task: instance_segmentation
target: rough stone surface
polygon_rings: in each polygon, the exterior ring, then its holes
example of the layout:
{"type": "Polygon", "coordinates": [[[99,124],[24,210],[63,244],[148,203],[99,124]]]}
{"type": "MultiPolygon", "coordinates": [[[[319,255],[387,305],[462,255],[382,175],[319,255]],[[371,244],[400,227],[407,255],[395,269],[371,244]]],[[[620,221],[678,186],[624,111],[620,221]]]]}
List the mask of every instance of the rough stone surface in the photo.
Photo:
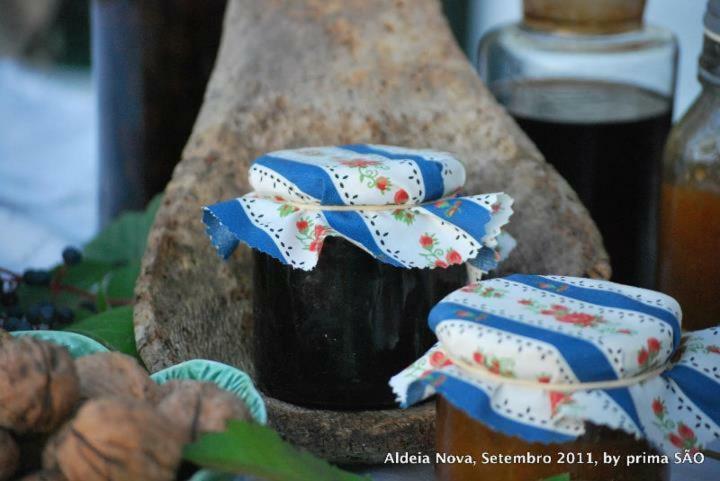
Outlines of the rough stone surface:
{"type": "MultiPolygon", "coordinates": [[[[598,231],[574,193],[490,95],[454,41],[436,0],[233,0],[229,4],[221,47],[202,109],[152,229],[136,294],[135,327],[139,350],[147,366],[153,371],[193,357],[211,358],[232,364],[253,373],[249,345],[251,312],[252,268],[247,248],[240,248],[226,264],[217,258],[202,229],[200,206],[246,193],[248,163],[264,152],[284,148],[364,142],[442,149],[455,153],[468,167],[468,193],[505,191],[517,199],[509,230],[520,244],[502,268],[503,272],[546,273],[608,277],[610,268],[598,231]]],[[[425,441],[433,410],[405,417],[406,436],[399,437],[388,427],[384,445],[381,430],[403,418],[394,412],[344,414],[304,411],[270,401],[271,421],[286,437],[334,460],[345,460],[349,451],[353,460],[372,460],[390,443],[399,450],[425,441]],[[322,424],[323,439],[311,429],[322,424]]]]}

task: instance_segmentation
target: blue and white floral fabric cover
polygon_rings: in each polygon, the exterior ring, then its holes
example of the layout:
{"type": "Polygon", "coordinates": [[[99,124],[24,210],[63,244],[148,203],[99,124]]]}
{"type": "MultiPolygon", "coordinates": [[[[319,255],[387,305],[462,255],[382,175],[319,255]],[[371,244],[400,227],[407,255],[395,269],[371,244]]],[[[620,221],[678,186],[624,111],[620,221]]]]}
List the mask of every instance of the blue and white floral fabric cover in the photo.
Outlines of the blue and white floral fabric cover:
{"type": "Polygon", "coordinates": [[[241,241],[295,268],[310,270],[316,265],[324,239],[328,236],[339,236],[355,244],[382,262],[402,268],[424,268],[445,267],[470,260],[484,271],[492,269],[502,254],[510,249],[513,241],[507,236],[497,239],[511,214],[512,198],[502,193],[458,197],[465,181],[465,170],[461,163],[448,153],[387,146],[358,144],[335,147],[314,147],[268,153],[256,159],[250,168],[249,180],[254,192],[241,197],[205,207],[203,219],[213,243],[222,257],[227,258],[241,241]]]}
{"type": "Polygon", "coordinates": [[[720,435],[720,328],[681,334],[681,309],[675,300],[661,293],[599,280],[551,276],[515,275],[469,285],[447,296],[430,312],[429,323],[440,341],[424,356],[389,382],[405,407],[438,393],[459,409],[493,429],[532,442],[567,442],[584,433],[585,421],[625,431],[647,439],[665,453],[687,450],[694,451],[720,435]],[[558,385],[613,381],[629,379],[629,386],[608,389],[598,388],[568,392],[541,388],[546,383],[558,385]]]}

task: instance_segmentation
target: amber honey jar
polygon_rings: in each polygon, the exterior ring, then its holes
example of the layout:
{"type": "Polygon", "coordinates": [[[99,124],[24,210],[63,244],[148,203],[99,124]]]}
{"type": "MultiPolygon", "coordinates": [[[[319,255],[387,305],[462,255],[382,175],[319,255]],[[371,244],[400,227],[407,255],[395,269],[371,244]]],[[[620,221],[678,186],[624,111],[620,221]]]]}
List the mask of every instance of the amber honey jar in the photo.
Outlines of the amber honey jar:
{"type": "Polygon", "coordinates": [[[662,293],[607,281],[560,276],[514,275],[469,284],[445,297],[429,313],[429,324],[439,342],[415,362],[389,381],[402,406],[408,406],[437,394],[436,471],[439,481],[537,481],[556,476],[575,481],[668,481],[670,466],[684,456],[702,456],[702,446],[720,434],[720,414],[717,410],[720,378],[714,375],[720,368],[720,348],[717,344],[720,328],[682,334],[680,306],[674,299],[662,293]]]}
{"type": "Polygon", "coordinates": [[[705,22],[704,44],[699,63],[699,78],[703,91],[671,132],[665,151],[661,208],[661,224],[659,245],[658,288],[675,297],[682,303],[685,315],[684,326],[688,329],[700,329],[720,324],[720,257],[716,254],[720,246],[720,29],[720,0],[709,1],[705,22]]]}
{"type": "Polygon", "coordinates": [[[392,408],[395,399],[386,379],[430,348],[434,340],[425,323],[430,308],[445,295],[467,283],[466,261],[493,259],[499,233],[511,214],[509,198],[502,193],[461,197],[456,195],[466,179],[463,165],[448,153],[364,144],[335,147],[317,147],[273,152],[257,158],[248,173],[254,192],[204,209],[209,235],[221,255],[227,257],[241,241],[254,249],[253,336],[256,382],[268,396],[298,405],[337,410],[392,408]]]}
{"type": "Polygon", "coordinates": [[[585,434],[572,442],[543,444],[530,442],[492,430],[438,396],[436,401],[437,411],[436,452],[462,456],[469,455],[479,462],[475,465],[463,463],[437,463],[435,478],[439,481],[473,481],[478,480],[537,481],[557,475],[568,473],[571,480],[594,481],[666,481],[670,479],[669,464],[647,461],[661,458],[661,454],[645,440],[636,440],[634,436],[623,431],[587,423],[585,427],[585,434]],[[607,456],[621,457],[623,465],[619,468],[604,462],[607,456]],[[637,457],[638,462],[625,467],[627,456],[637,457]]]}

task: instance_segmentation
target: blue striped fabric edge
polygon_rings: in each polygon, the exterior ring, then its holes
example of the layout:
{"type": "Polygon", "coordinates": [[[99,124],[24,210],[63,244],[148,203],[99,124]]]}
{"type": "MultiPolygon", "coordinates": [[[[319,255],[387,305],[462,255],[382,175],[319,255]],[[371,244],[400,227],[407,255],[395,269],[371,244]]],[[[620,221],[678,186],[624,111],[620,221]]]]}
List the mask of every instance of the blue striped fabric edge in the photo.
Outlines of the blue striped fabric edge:
{"type": "Polygon", "coordinates": [[[284,263],[288,263],[285,258],[269,235],[251,222],[238,199],[234,199],[203,208],[203,220],[206,226],[206,231],[218,253],[223,259],[227,259],[236,248],[239,242],[243,242],[249,246],[273,257],[284,263]],[[242,231],[244,234],[241,238],[237,233],[242,231]]]}

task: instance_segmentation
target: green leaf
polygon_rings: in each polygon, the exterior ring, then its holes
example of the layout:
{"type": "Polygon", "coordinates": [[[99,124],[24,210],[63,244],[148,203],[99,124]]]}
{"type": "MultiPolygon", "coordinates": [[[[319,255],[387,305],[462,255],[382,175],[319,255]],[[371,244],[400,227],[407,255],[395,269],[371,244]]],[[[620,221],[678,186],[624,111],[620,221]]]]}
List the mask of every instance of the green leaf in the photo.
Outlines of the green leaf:
{"type": "Polygon", "coordinates": [[[76,265],[67,267],[61,281],[62,284],[69,285],[83,289],[89,290],[102,281],[106,274],[112,271],[114,267],[111,263],[94,260],[86,259],[76,265]]]}
{"type": "Polygon", "coordinates": [[[308,453],[300,450],[281,440],[278,434],[269,428],[253,423],[237,421],[229,421],[227,432],[206,434],[195,443],[185,447],[184,458],[204,468],[216,469],[224,472],[256,476],[269,481],[355,481],[369,479],[343,471],[308,453]]]}
{"type": "Polygon", "coordinates": [[[62,330],[73,332],[87,336],[114,350],[139,358],[136,348],[133,325],[133,314],[132,307],[128,306],[122,306],[84,319],[73,323],[62,330]]]}
{"type": "Polygon", "coordinates": [[[217,472],[208,470],[202,470],[195,473],[189,481],[237,481],[241,479],[234,474],[222,473],[217,472]]]}
{"type": "Polygon", "coordinates": [[[106,290],[106,294],[109,298],[116,299],[133,299],[135,284],[140,272],[140,260],[129,263],[130,264],[115,270],[109,273],[106,290]]]}
{"type": "Polygon", "coordinates": [[[131,262],[141,259],[145,249],[148,235],[161,201],[161,195],[157,195],[149,204],[145,212],[131,212],[124,214],[104,229],[89,243],[85,246],[84,253],[87,258],[107,262],[116,263],[131,262]]]}

